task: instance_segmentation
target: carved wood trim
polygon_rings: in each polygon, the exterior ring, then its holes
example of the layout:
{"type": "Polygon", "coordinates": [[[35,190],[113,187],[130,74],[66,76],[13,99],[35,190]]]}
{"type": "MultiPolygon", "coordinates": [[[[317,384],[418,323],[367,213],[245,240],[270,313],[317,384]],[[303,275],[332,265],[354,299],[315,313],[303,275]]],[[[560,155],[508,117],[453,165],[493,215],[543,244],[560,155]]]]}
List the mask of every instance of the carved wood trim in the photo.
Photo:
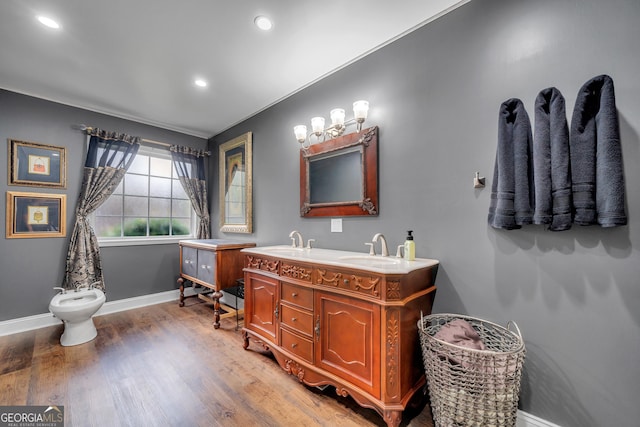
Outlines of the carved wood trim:
{"type": "Polygon", "coordinates": [[[281,269],[281,275],[284,276],[311,282],[311,277],[312,269],[294,265],[288,264],[283,263],[281,269]]]}
{"type": "Polygon", "coordinates": [[[304,382],[303,381],[305,374],[305,370],[296,362],[290,359],[285,360],[285,365],[284,370],[291,375],[293,375],[297,377],[299,381],[300,382],[304,382]]]}
{"type": "Polygon", "coordinates": [[[326,270],[318,269],[318,274],[317,283],[323,285],[327,284],[333,286],[338,287],[340,283],[339,281],[342,277],[342,273],[334,273],[333,277],[331,278],[330,279],[327,275],[327,271],[326,270]]]}
{"type": "Polygon", "coordinates": [[[364,276],[348,275],[338,272],[334,272],[323,269],[317,269],[317,273],[315,281],[316,285],[324,285],[353,291],[364,294],[369,294],[376,297],[380,297],[381,291],[380,292],[381,277],[370,277],[364,276]]]}
{"type": "Polygon", "coordinates": [[[364,290],[367,291],[371,291],[371,294],[375,296],[379,296],[378,284],[380,283],[380,278],[369,278],[369,286],[366,286],[361,283],[363,278],[358,276],[352,275],[352,279],[356,283],[354,287],[356,291],[364,290]]]}
{"type": "Polygon", "coordinates": [[[398,398],[400,392],[399,385],[398,371],[400,353],[398,344],[399,330],[399,313],[397,309],[393,309],[388,312],[388,317],[386,329],[386,386],[386,391],[387,397],[393,399],[398,398]]]}
{"type": "Polygon", "coordinates": [[[361,202],[359,202],[359,207],[370,215],[377,215],[377,210],[375,204],[372,202],[370,198],[366,198],[361,202]]]}
{"type": "Polygon", "coordinates": [[[387,300],[399,300],[401,296],[400,289],[400,281],[389,281],[388,279],[387,284],[387,300]]]}
{"type": "Polygon", "coordinates": [[[277,273],[280,262],[280,260],[273,260],[265,259],[250,255],[247,255],[247,267],[267,271],[274,273],[277,273]]]}

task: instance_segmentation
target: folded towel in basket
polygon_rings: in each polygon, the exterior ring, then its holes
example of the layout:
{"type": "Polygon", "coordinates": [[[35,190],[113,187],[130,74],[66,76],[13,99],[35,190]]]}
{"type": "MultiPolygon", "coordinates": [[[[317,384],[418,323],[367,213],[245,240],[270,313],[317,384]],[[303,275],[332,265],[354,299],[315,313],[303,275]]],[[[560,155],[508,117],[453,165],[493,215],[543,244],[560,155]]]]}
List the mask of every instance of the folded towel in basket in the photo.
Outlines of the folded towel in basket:
{"type": "Polygon", "coordinates": [[[433,337],[448,343],[467,348],[479,350],[484,350],[485,348],[480,336],[470,323],[462,319],[455,319],[442,326],[438,332],[433,337]]]}

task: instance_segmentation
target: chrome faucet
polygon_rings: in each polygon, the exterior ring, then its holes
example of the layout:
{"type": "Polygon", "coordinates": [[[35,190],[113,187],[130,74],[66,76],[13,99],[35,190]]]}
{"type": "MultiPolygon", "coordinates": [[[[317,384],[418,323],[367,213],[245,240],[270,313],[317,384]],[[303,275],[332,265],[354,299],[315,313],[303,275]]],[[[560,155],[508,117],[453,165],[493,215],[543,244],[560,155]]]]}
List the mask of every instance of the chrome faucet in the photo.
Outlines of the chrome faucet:
{"type": "Polygon", "coordinates": [[[62,294],[66,294],[67,290],[65,288],[61,287],[56,287],[52,288],[55,290],[59,290],[62,294]]]}
{"type": "Polygon", "coordinates": [[[292,240],[292,248],[297,248],[295,247],[304,248],[304,241],[302,236],[300,232],[296,230],[293,230],[289,235],[289,236],[292,240]],[[296,246],[296,241],[295,236],[297,236],[298,240],[298,244],[296,246]]]}
{"type": "Polygon", "coordinates": [[[388,248],[386,240],[383,234],[382,233],[378,233],[373,236],[372,243],[376,243],[380,238],[381,240],[381,256],[386,257],[390,256],[389,255],[388,248]]]}

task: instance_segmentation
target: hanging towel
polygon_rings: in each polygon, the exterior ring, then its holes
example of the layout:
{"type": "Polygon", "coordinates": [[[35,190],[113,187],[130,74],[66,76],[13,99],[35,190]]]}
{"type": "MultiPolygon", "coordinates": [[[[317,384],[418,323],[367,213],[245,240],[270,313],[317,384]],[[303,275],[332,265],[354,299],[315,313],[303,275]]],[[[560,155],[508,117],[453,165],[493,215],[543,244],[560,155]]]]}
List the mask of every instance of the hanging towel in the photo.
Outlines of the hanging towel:
{"type": "Polygon", "coordinates": [[[518,229],[523,225],[532,223],[534,201],[533,197],[532,160],[532,135],[529,117],[521,100],[513,98],[502,103],[499,110],[498,133],[498,141],[492,186],[491,200],[489,209],[488,222],[492,227],[502,229],[518,229]]]}
{"type": "Polygon", "coordinates": [[[535,120],[533,140],[533,170],[535,190],[535,207],[533,220],[535,224],[549,224],[549,229],[553,231],[561,231],[570,229],[572,222],[572,208],[569,139],[569,131],[566,117],[565,100],[563,96],[557,88],[552,87],[543,90],[539,93],[535,101],[535,120]]]}
{"type": "Polygon", "coordinates": [[[581,225],[599,224],[603,227],[612,227],[624,225],[628,222],[625,211],[625,196],[623,170],[618,117],[616,107],[613,80],[608,75],[601,75],[593,78],[585,83],[578,93],[571,123],[570,141],[573,199],[575,213],[574,222],[581,225]]]}

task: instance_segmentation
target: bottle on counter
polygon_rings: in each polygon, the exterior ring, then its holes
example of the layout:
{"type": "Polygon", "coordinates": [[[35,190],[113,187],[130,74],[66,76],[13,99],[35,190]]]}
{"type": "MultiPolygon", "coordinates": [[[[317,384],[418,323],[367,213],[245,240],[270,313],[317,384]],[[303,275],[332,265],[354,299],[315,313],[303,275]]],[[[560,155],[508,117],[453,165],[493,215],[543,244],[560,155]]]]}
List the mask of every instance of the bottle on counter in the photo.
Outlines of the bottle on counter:
{"type": "Polygon", "coordinates": [[[413,230],[409,230],[406,239],[404,243],[404,257],[406,260],[411,261],[415,260],[415,244],[414,239],[412,235],[413,230]]]}

